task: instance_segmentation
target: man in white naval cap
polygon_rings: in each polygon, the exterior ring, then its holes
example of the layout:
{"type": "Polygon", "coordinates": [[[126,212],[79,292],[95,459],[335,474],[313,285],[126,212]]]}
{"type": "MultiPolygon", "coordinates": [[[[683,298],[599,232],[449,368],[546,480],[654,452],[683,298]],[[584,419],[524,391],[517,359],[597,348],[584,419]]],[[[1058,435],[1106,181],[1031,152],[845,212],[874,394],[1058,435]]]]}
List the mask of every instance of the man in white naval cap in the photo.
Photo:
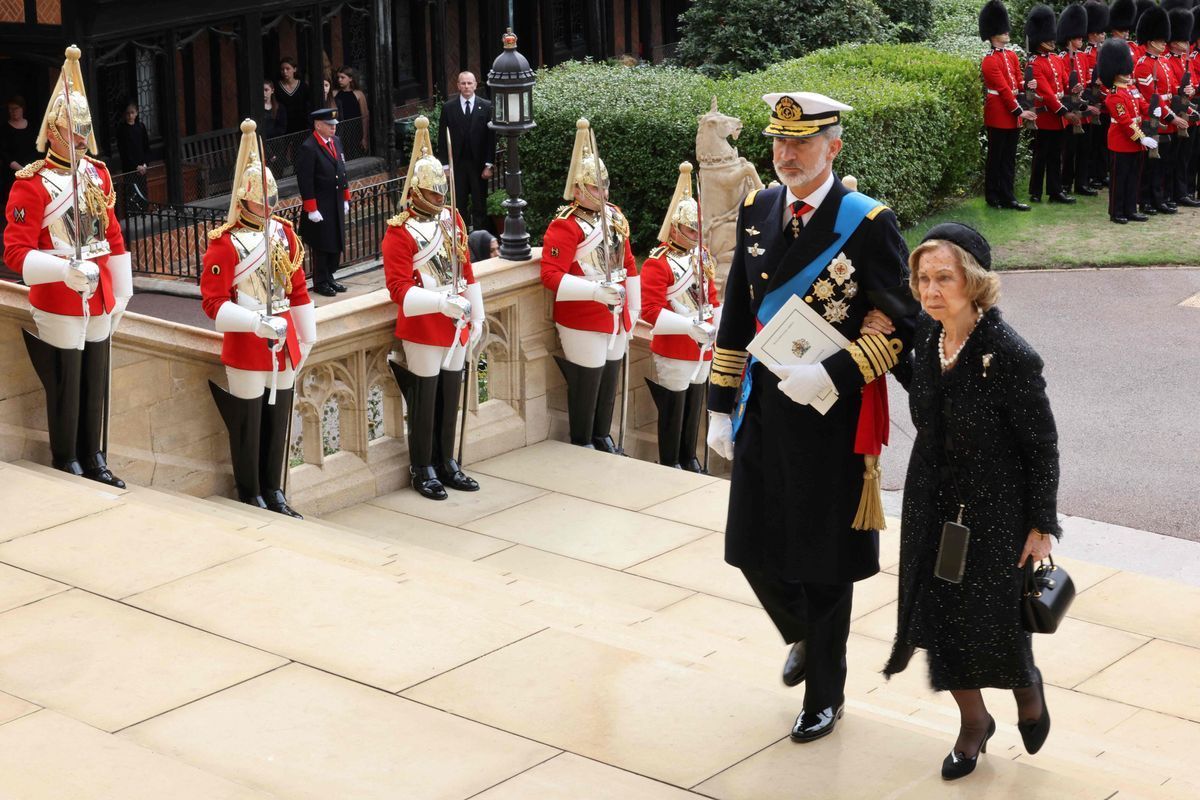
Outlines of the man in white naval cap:
{"type": "Polygon", "coordinates": [[[751,192],[742,203],[712,368],[709,446],[733,462],[726,532],[726,562],[741,569],[790,649],[782,678],[789,687],[805,681],[804,704],[790,735],[796,742],[809,742],[831,733],[842,714],[853,583],[879,572],[878,529],[884,525],[879,498],[878,454],[887,432],[885,374],[907,354],[916,309],[908,287],[907,249],[892,211],[872,198],[846,188],[833,174],[833,161],[843,148],[841,114],[853,109],[819,93],[795,92],[765,94],[771,120],[763,133],[773,139],[773,163],[781,185],[751,192]],[[851,343],[819,363],[769,366],[750,358],[746,349],[760,328],[792,297],[800,297],[851,343]],[[866,314],[877,307],[895,323],[889,336],[861,331],[866,314]],[[809,404],[835,390],[834,404],[823,415],[809,404]]]}

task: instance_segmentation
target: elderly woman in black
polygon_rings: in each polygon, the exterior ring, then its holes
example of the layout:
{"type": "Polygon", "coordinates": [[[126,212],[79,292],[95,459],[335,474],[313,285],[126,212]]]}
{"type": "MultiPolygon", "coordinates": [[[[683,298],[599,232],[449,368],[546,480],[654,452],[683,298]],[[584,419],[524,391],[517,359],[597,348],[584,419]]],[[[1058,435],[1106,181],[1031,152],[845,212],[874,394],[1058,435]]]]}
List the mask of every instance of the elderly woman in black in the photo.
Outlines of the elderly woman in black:
{"type": "Polygon", "coordinates": [[[961,722],[957,741],[942,765],[942,776],[949,781],[970,774],[997,725],[985,707],[981,687],[1012,689],[1018,705],[1018,726],[1028,753],[1039,751],[1051,726],[1040,672],[1034,664],[1030,634],[1023,629],[1020,612],[1024,564],[1050,555],[1051,538],[1062,535],[1055,510],[1059,470],[1057,437],[1038,354],[1003,320],[998,307],[999,279],[992,271],[988,242],[974,229],[954,222],[935,226],[909,257],[912,291],[923,307],[909,369],[897,374],[908,383],[912,419],[917,432],[905,484],[902,518],[897,635],[885,675],[902,672],[917,647],[927,651],[931,683],[936,690],[950,690],[960,708],[961,722]],[[957,520],[971,530],[960,583],[934,575],[944,523],[957,520]]]}

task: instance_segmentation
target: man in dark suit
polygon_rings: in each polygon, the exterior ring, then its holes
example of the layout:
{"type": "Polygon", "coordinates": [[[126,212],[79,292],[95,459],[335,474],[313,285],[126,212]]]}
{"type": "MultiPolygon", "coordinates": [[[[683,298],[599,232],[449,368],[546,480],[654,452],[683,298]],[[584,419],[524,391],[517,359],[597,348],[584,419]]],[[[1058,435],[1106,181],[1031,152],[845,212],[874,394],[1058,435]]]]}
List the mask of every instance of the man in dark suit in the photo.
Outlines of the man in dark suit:
{"type": "Polygon", "coordinates": [[[443,105],[439,121],[438,140],[438,158],[445,164],[449,164],[446,145],[446,130],[450,132],[453,144],[455,190],[458,209],[463,218],[471,220],[473,229],[486,228],[488,222],[486,202],[488,192],[487,182],[492,176],[495,153],[495,134],[488,124],[492,115],[492,102],[475,94],[477,82],[473,73],[464,70],[458,77],[459,96],[449,100],[443,105]]]}
{"type": "Polygon", "coordinates": [[[772,115],[764,134],[773,138],[773,163],[782,185],[752,192],[742,203],[714,357],[709,402],[711,414],[709,445],[733,461],[724,558],[742,571],[786,643],[792,645],[782,677],[786,686],[806,682],[803,706],[790,735],[795,742],[809,742],[831,733],[843,710],[853,583],[879,572],[878,529],[883,526],[877,459],[887,428],[886,375],[910,346],[916,310],[908,285],[907,251],[893,212],[868,196],[847,189],[832,173],[832,163],[842,146],[840,114],[851,108],[814,92],[765,94],[772,115]],[[818,363],[770,366],[750,359],[747,349],[755,335],[791,297],[799,297],[851,343],[818,363]],[[889,336],[861,331],[866,314],[875,307],[895,321],[889,336]],[[823,414],[813,407],[814,401],[834,398],[823,414]]]}
{"type": "Polygon", "coordinates": [[[338,266],[346,238],[346,225],[351,195],[346,172],[344,150],[336,133],[337,121],[335,108],[324,108],[310,113],[314,129],[313,135],[304,140],[297,152],[295,167],[298,186],[303,202],[304,215],[300,223],[300,232],[303,240],[312,253],[314,292],[330,298],[347,288],[334,280],[334,272],[338,266]]]}

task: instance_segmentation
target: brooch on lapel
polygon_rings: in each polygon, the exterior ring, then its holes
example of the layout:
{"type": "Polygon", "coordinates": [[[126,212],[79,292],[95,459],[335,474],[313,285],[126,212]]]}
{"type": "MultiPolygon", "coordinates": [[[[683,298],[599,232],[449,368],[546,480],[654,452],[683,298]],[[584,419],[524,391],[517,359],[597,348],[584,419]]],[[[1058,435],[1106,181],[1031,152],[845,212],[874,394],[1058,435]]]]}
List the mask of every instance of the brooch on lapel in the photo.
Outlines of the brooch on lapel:
{"type": "Polygon", "coordinates": [[[765,252],[765,250],[761,248],[755,243],[747,248],[747,252],[753,257],[757,257],[765,252]]]}
{"type": "Polygon", "coordinates": [[[987,371],[990,367],[992,362],[993,357],[993,353],[987,353],[982,355],[982,360],[983,370],[982,374],[985,379],[987,376],[987,371]]]}
{"type": "Polygon", "coordinates": [[[844,252],[840,252],[836,258],[829,264],[828,271],[835,282],[839,287],[848,280],[855,270],[850,259],[847,258],[844,252]]]}
{"type": "Polygon", "coordinates": [[[758,236],[761,232],[754,226],[749,227],[745,229],[746,234],[750,236],[758,236]]]}

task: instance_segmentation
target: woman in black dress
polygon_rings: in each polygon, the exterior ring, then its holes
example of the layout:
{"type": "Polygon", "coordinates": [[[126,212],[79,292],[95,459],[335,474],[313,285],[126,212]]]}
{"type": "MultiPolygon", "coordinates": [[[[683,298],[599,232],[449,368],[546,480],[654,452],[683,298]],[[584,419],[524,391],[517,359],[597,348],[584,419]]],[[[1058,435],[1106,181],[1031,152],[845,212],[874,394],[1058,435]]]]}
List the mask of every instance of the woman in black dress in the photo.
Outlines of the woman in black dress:
{"type": "MultiPolygon", "coordinates": [[[[364,153],[367,149],[368,143],[367,133],[369,121],[369,114],[365,94],[360,90],[358,72],[349,66],[342,66],[335,75],[338,89],[335,95],[335,100],[339,121],[343,124],[348,121],[358,119],[357,125],[359,130],[359,137],[364,153]]],[[[343,142],[348,141],[348,136],[342,135],[343,142]]]]}
{"type": "Polygon", "coordinates": [[[979,691],[983,686],[1013,690],[1018,706],[1018,724],[1027,752],[1037,753],[1048,735],[1050,724],[1040,672],[1034,664],[1030,634],[1023,630],[1020,613],[1025,560],[1049,556],[1052,538],[1062,535],[1055,510],[1059,470],[1056,428],[1045,389],[1041,358],[1002,318],[998,307],[999,279],[991,270],[990,248],[978,231],[956,222],[935,226],[910,256],[912,289],[923,305],[909,370],[897,372],[908,384],[912,419],[917,432],[905,485],[902,517],[897,636],[884,674],[902,672],[917,647],[927,651],[932,686],[952,693],[961,711],[960,736],[942,766],[943,779],[956,779],[970,773],[996,727],[979,691]],[[960,519],[971,532],[961,584],[934,576],[943,523],[960,519]]]}
{"type": "Polygon", "coordinates": [[[145,175],[150,158],[150,141],[147,129],[139,118],[139,108],[136,103],[130,103],[126,108],[120,121],[116,127],[116,136],[122,172],[136,171],[141,175],[145,175]]]}
{"type": "Polygon", "coordinates": [[[36,148],[36,142],[39,127],[26,117],[26,104],[23,97],[17,95],[7,99],[7,119],[0,132],[0,156],[3,160],[4,168],[0,175],[0,200],[7,202],[8,193],[14,180],[15,172],[39,158],[39,154],[36,148]]]}
{"type": "Polygon", "coordinates": [[[272,81],[267,80],[263,82],[264,102],[263,124],[259,129],[263,140],[270,139],[285,135],[288,130],[288,116],[285,108],[274,96],[274,85],[272,81]]]}
{"type": "Polygon", "coordinates": [[[286,133],[293,133],[310,130],[309,114],[312,110],[310,92],[307,83],[299,79],[297,62],[289,56],[281,59],[279,67],[280,77],[276,85],[275,100],[283,107],[286,114],[287,124],[286,133]]]}

